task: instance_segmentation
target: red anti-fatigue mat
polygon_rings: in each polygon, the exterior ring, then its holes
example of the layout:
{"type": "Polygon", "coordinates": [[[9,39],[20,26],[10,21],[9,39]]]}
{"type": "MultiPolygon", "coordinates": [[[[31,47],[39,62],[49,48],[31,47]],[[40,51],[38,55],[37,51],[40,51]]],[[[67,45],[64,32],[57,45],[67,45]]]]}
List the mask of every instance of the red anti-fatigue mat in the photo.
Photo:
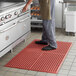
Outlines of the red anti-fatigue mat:
{"type": "Polygon", "coordinates": [[[61,66],[61,65],[63,62],[72,44],[73,43],[67,42],[63,42],[57,41],[57,46],[59,47],[55,50],[48,51],[44,51],[40,50],[46,45],[41,45],[35,44],[35,41],[37,40],[35,40],[31,43],[18,54],[10,61],[5,65],[7,67],[16,68],[30,70],[43,72],[54,73],[58,73],[58,71],[61,66]]]}

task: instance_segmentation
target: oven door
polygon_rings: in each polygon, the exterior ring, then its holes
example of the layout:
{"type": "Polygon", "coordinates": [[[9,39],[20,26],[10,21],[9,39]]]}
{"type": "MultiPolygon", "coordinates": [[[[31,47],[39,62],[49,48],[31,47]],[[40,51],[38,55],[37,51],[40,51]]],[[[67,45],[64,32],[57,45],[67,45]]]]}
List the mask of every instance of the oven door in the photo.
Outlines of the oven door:
{"type": "MultiPolygon", "coordinates": [[[[24,15],[16,19],[5,24],[5,26],[10,25],[8,27],[3,29],[2,27],[2,30],[0,30],[0,52],[1,52],[9,46],[11,45],[17,40],[25,34],[30,31],[30,14],[26,14],[28,15],[24,15]]],[[[12,48],[12,47],[11,46],[11,48],[12,48]]]]}
{"type": "MultiPolygon", "coordinates": [[[[30,13],[26,14],[28,15],[24,15],[18,19],[18,24],[16,25],[21,26],[22,26],[22,30],[23,31],[19,32],[24,34],[31,30],[30,25],[30,16],[31,18],[30,13]]],[[[19,29],[21,29],[20,27],[19,29]]]]}

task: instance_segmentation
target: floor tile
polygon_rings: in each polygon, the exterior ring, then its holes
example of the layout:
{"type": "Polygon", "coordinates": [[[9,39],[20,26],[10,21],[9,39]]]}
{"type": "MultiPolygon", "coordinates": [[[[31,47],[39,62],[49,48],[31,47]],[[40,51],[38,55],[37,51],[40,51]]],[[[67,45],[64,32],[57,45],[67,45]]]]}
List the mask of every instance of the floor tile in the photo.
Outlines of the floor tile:
{"type": "Polygon", "coordinates": [[[56,74],[53,74],[50,73],[46,74],[46,76],[56,76],[56,74]]]}
{"type": "Polygon", "coordinates": [[[10,69],[7,67],[1,67],[0,70],[3,71],[8,71],[10,69]]]}
{"type": "Polygon", "coordinates": [[[68,76],[71,75],[76,75],[76,71],[70,71],[68,75],[68,76]]]}
{"type": "Polygon", "coordinates": [[[19,73],[23,73],[23,74],[27,73],[28,70],[26,70],[18,69],[17,72],[19,73]]]}
{"type": "Polygon", "coordinates": [[[15,73],[15,76],[26,76],[23,74],[19,73],[15,73]]]}
{"type": "Polygon", "coordinates": [[[18,72],[18,69],[14,68],[10,68],[10,70],[8,71],[14,72],[18,72]]]}
{"type": "Polygon", "coordinates": [[[74,58],[66,58],[65,61],[68,62],[73,62],[74,60],[74,58]]]}
{"type": "Polygon", "coordinates": [[[66,70],[70,70],[71,66],[62,66],[62,68],[60,69],[66,70]]]}
{"type": "Polygon", "coordinates": [[[75,56],[74,62],[76,62],[76,58],[75,56]]]}
{"type": "Polygon", "coordinates": [[[5,75],[6,71],[0,71],[0,75],[3,76],[5,75]]]}
{"type": "Polygon", "coordinates": [[[58,74],[68,74],[69,70],[60,70],[58,74]]]}
{"type": "Polygon", "coordinates": [[[71,67],[71,71],[76,71],[76,67],[71,67]]]}
{"type": "Polygon", "coordinates": [[[36,75],[37,72],[35,71],[28,71],[26,74],[36,75]]]}
{"type": "Polygon", "coordinates": [[[65,74],[59,74],[56,76],[68,76],[65,74]]]}
{"type": "Polygon", "coordinates": [[[66,66],[71,66],[72,64],[72,62],[64,62],[63,65],[66,66]]]}
{"type": "Polygon", "coordinates": [[[26,75],[23,76],[33,76],[35,75],[31,75],[26,74],[26,75]]]}
{"type": "Polygon", "coordinates": [[[76,67],[76,63],[72,63],[74,64],[71,66],[76,67]]]}
{"type": "Polygon", "coordinates": [[[43,72],[37,72],[36,76],[46,76],[47,73],[43,72]]]}
{"type": "Polygon", "coordinates": [[[15,73],[13,72],[6,72],[4,76],[15,76],[15,73]]]}

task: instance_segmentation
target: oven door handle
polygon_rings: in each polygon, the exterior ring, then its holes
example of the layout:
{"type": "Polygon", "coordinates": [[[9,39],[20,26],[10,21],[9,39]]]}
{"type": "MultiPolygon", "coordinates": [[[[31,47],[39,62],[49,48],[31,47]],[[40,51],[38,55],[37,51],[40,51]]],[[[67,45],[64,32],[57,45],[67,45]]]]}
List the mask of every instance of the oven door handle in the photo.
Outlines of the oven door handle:
{"type": "Polygon", "coordinates": [[[0,31],[0,33],[2,33],[8,31],[10,29],[11,29],[17,25],[17,23],[13,23],[12,26],[9,27],[5,29],[0,31]]]}
{"type": "Polygon", "coordinates": [[[17,21],[20,23],[30,18],[32,16],[28,16],[30,17],[24,18],[23,20],[17,21]]]}

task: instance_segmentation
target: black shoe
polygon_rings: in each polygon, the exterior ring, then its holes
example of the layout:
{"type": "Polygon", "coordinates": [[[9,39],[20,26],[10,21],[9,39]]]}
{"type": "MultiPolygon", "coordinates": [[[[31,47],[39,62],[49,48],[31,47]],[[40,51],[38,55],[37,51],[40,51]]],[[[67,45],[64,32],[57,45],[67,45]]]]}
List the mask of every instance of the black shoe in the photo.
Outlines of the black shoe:
{"type": "Polygon", "coordinates": [[[48,43],[41,40],[39,41],[35,41],[36,44],[39,44],[48,45],[48,43]]]}
{"type": "Polygon", "coordinates": [[[42,48],[43,51],[47,51],[50,50],[48,51],[53,50],[57,48],[54,48],[49,45],[47,46],[42,48]]]}

